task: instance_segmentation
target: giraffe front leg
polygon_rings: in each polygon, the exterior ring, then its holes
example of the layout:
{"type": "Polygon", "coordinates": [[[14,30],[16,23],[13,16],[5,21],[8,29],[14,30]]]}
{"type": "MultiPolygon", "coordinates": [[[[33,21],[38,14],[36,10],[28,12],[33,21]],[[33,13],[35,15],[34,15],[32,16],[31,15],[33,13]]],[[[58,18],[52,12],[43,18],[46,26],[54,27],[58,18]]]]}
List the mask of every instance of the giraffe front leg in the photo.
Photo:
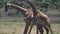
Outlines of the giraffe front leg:
{"type": "Polygon", "coordinates": [[[29,34],[30,34],[33,26],[33,24],[32,24],[28,33],[29,34]]]}
{"type": "Polygon", "coordinates": [[[37,32],[39,31],[37,26],[37,29],[36,34],[40,34],[37,32]]]}
{"type": "Polygon", "coordinates": [[[28,29],[29,25],[27,24],[26,23],[25,29],[23,33],[23,34],[27,34],[28,29]]]}

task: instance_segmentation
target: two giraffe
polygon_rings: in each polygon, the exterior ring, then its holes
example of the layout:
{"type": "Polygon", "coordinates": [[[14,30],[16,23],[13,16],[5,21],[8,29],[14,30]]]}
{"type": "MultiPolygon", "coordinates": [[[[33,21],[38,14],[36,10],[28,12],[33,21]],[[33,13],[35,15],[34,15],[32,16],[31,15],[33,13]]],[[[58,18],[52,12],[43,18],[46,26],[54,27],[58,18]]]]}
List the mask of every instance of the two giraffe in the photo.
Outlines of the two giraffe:
{"type": "Polygon", "coordinates": [[[21,7],[13,4],[7,3],[5,7],[6,10],[7,12],[7,8],[6,7],[9,6],[10,6],[18,10],[24,15],[25,19],[24,19],[26,24],[23,34],[27,34],[28,29],[29,27],[30,26],[31,26],[30,31],[29,30],[28,34],[30,34],[31,30],[34,24],[35,25],[37,26],[37,34],[38,34],[38,28],[41,33],[42,34],[43,34],[43,28],[46,30],[47,34],[48,34],[50,29],[51,33],[52,34],[53,34],[50,23],[50,20],[47,15],[46,15],[41,12],[39,11],[41,10],[36,9],[35,5],[31,2],[29,1],[27,1],[30,6],[31,6],[32,10],[29,10],[21,7]]]}

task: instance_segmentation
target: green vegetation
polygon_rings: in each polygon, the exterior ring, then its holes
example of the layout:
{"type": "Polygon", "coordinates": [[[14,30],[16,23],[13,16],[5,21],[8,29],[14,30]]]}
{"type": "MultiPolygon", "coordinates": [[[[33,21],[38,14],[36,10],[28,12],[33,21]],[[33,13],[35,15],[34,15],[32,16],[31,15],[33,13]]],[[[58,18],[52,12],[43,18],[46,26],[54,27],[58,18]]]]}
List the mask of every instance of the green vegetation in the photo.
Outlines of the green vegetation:
{"type": "MultiPolygon", "coordinates": [[[[0,21],[0,34],[23,34],[25,23],[23,22],[6,22],[0,21]]],[[[51,23],[54,34],[60,34],[60,24],[56,23],[56,25],[54,22],[52,25],[51,23]]],[[[36,26],[34,26],[32,30],[31,34],[36,34],[36,26]]],[[[45,32],[44,31],[44,33],[45,33],[45,32]]]]}
{"type": "MultiPolygon", "coordinates": [[[[47,11],[48,8],[59,9],[60,7],[60,0],[32,0],[33,3],[38,6],[41,10],[46,11],[47,11]]],[[[29,6],[26,2],[26,0],[25,1],[23,0],[0,0],[0,8],[3,7],[4,3],[7,2],[8,2],[19,5],[20,6],[27,8],[29,8],[29,6]],[[23,1],[25,2],[22,2],[23,1]]]]}
{"type": "MultiPolygon", "coordinates": [[[[59,14],[60,14],[60,0],[31,0],[32,3],[34,3],[37,6],[37,8],[39,8],[41,11],[46,12],[49,10],[51,12],[51,8],[52,10],[59,10],[59,14]]],[[[24,0],[0,0],[0,9],[1,11],[0,12],[3,12],[2,9],[5,9],[3,8],[5,3],[5,2],[8,2],[13,4],[15,4],[24,8],[30,8],[30,6],[28,5],[28,3],[26,3],[26,0],[25,1],[24,0]],[[22,2],[22,1],[24,1],[22,2]],[[2,9],[1,8],[2,8],[2,9]]],[[[11,12],[11,13],[7,12],[8,14],[6,14],[7,16],[12,16],[13,15],[14,16],[14,14],[17,15],[21,14],[17,11],[17,12],[14,11],[15,13],[13,13],[11,12]]],[[[8,8],[11,9],[11,11],[13,11],[13,9],[12,8],[8,8]]],[[[0,17],[2,16],[1,13],[0,13],[0,17]]],[[[52,11],[55,12],[55,11],[52,11]]],[[[10,10],[9,10],[10,11],[10,10]]],[[[56,11],[57,12],[57,11],[56,11]]],[[[56,14],[56,13],[55,14],[56,14]]]]}

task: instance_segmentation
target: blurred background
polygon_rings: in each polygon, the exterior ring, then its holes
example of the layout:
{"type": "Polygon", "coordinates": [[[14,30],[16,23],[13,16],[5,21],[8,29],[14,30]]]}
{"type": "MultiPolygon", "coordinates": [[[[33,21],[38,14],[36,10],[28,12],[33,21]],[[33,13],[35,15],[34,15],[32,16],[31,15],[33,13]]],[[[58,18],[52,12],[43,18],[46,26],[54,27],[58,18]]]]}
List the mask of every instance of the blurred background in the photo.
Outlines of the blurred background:
{"type": "MultiPolygon", "coordinates": [[[[29,7],[28,3],[26,3],[26,0],[0,0],[0,21],[15,21],[13,20],[18,21],[23,21],[23,17],[24,18],[22,14],[17,10],[11,7],[9,8],[8,12],[4,12],[4,6],[5,2],[9,2],[10,3],[15,4],[24,8],[29,9],[30,9],[30,5],[29,7]],[[22,1],[23,1],[23,2],[22,3],[22,1]]],[[[49,16],[52,22],[60,22],[60,0],[31,0],[31,2],[35,4],[37,8],[41,10],[41,12],[42,12],[49,16]]]]}
{"type": "MultiPolygon", "coordinates": [[[[28,3],[26,3],[26,0],[0,0],[0,34],[22,34],[24,29],[23,29],[25,25],[24,20],[23,14],[19,11],[13,8],[12,7],[8,8],[8,12],[4,12],[5,8],[4,9],[5,4],[4,6],[5,2],[9,2],[10,3],[15,4],[24,8],[29,9],[30,9],[30,5],[29,7],[28,3]]],[[[48,15],[51,20],[52,24],[52,27],[54,34],[60,34],[60,0],[31,0],[31,2],[35,4],[38,9],[42,11],[40,12],[42,12],[47,15],[48,15]]],[[[36,34],[37,33],[33,33],[37,31],[36,30],[35,28],[36,28],[35,26],[32,30],[32,34],[36,34]]]]}

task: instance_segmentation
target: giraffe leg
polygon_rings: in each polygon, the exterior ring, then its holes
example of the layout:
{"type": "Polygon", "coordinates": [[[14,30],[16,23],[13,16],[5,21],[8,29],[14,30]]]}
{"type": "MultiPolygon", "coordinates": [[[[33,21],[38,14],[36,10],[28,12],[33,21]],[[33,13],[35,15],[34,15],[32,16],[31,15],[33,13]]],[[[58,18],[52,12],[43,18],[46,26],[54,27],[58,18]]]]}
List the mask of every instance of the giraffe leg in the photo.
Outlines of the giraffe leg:
{"type": "Polygon", "coordinates": [[[53,33],[50,22],[48,21],[46,21],[48,27],[51,33],[52,34],[53,34],[53,33]]]}
{"type": "Polygon", "coordinates": [[[43,34],[43,28],[42,27],[38,27],[39,30],[41,34],[43,34]]]}
{"type": "MultiPolygon", "coordinates": [[[[32,24],[28,33],[29,34],[30,34],[33,26],[32,24]]],[[[37,33],[35,34],[38,34],[38,26],[37,29],[37,33]]]]}
{"type": "Polygon", "coordinates": [[[52,27],[49,27],[51,34],[53,34],[53,32],[51,28],[52,27]]]}
{"type": "Polygon", "coordinates": [[[43,34],[43,29],[40,28],[39,30],[41,33],[42,34],[43,34]]]}
{"type": "Polygon", "coordinates": [[[49,31],[50,29],[51,34],[53,34],[53,32],[51,26],[52,25],[48,25],[49,31]]]}
{"type": "Polygon", "coordinates": [[[29,34],[30,34],[33,26],[33,24],[32,24],[28,33],[29,34]]]}
{"type": "Polygon", "coordinates": [[[37,33],[35,34],[38,34],[38,30],[39,31],[37,26],[37,33]]]}
{"type": "Polygon", "coordinates": [[[43,28],[45,29],[47,34],[49,34],[49,28],[47,27],[43,28]]]}
{"type": "Polygon", "coordinates": [[[26,23],[25,29],[23,33],[23,34],[27,34],[28,29],[29,25],[27,24],[26,23]]]}

